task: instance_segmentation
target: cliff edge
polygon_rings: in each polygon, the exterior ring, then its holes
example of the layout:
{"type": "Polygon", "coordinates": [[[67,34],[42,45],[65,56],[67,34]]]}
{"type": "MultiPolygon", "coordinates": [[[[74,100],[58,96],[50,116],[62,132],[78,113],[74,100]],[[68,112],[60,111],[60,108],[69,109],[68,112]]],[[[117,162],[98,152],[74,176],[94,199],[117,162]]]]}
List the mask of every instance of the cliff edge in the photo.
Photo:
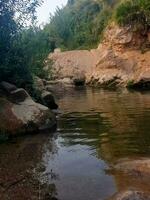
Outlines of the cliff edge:
{"type": "Polygon", "coordinates": [[[109,87],[115,86],[132,87],[143,87],[149,88],[150,86],[150,32],[142,33],[137,32],[132,30],[132,28],[128,26],[124,27],[120,27],[114,23],[113,23],[107,27],[105,31],[103,41],[99,45],[97,49],[87,50],[76,50],[72,51],[60,52],[51,53],[48,58],[53,61],[53,73],[54,79],[60,79],[67,78],[74,79],[79,78],[84,76],[87,84],[96,86],[109,87]]]}

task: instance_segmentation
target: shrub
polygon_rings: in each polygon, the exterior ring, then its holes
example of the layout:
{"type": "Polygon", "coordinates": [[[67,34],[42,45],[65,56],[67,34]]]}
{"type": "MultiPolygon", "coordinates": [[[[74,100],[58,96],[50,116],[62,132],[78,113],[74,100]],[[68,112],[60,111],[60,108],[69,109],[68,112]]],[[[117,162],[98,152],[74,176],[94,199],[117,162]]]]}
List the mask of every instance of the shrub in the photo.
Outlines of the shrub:
{"type": "Polygon", "coordinates": [[[4,80],[7,81],[12,82],[18,85],[18,86],[22,86],[29,82],[32,82],[32,77],[31,72],[27,65],[27,60],[22,48],[20,47],[18,41],[19,43],[18,37],[23,28],[26,24],[27,21],[33,21],[35,18],[35,11],[36,7],[40,5],[41,0],[27,0],[29,1],[24,0],[20,1],[16,0],[11,0],[3,1],[5,0],[0,0],[0,54],[0,81],[4,80]]]}
{"type": "Polygon", "coordinates": [[[126,85],[127,88],[132,88],[134,85],[134,81],[133,80],[129,80],[127,83],[127,87],[126,85]]]}
{"type": "Polygon", "coordinates": [[[148,29],[150,26],[150,1],[148,0],[126,0],[122,2],[121,2],[116,9],[115,18],[119,25],[130,25],[137,28],[148,29]]]}

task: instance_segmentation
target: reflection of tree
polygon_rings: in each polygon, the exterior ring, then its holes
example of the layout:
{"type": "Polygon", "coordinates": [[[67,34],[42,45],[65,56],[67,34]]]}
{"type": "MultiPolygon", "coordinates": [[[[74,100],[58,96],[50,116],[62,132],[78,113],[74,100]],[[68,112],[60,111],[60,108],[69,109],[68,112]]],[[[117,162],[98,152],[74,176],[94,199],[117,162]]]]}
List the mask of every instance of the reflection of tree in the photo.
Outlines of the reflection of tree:
{"type": "MultiPolygon", "coordinates": [[[[12,143],[0,145],[0,199],[13,199],[18,200],[23,199],[38,199],[40,194],[42,198],[44,197],[47,192],[45,188],[39,180],[37,176],[40,173],[45,173],[45,167],[42,162],[43,150],[43,145],[49,143],[51,139],[49,134],[37,134],[39,135],[27,136],[22,138],[14,139],[12,143]]],[[[53,150],[52,145],[48,144],[50,150],[53,150]]]]}
{"type": "Polygon", "coordinates": [[[149,131],[150,125],[149,126],[150,111],[149,113],[150,108],[149,93],[142,94],[138,92],[128,92],[127,90],[109,91],[99,90],[93,89],[88,90],[87,88],[86,92],[80,91],[74,91],[73,96],[72,94],[63,99],[60,103],[60,106],[64,109],[67,114],[62,117],[59,122],[60,132],[64,140],[63,143],[66,145],[80,144],[87,145],[94,149],[96,149],[98,157],[102,158],[106,161],[111,164],[115,162],[120,158],[128,156],[143,155],[149,155],[150,153],[149,143],[150,143],[149,131]],[[69,112],[71,109],[72,113],[69,112]]]}
{"type": "MultiPolygon", "coordinates": [[[[128,92],[127,90],[119,91],[106,91],[100,90],[100,91],[93,89],[93,92],[91,89],[83,93],[79,91],[76,95],[72,95],[68,96],[61,101],[62,106],[67,114],[63,115],[59,121],[60,133],[63,139],[62,143],[66,146],[74,145],[78,144],[82,145],[86,145],[93,149],[95,149],[95,153],[97,157],[104,160],[110,166],[117,162],[119,160],[123,158],[129,157],[134,159],[135,157],[148,156],[150,155],[150,150],[149,146],[150,142],[150,137],[149,133],[150,127],[149,121],[150,117],[150,108],[149,93],[142,94],[138,92],[128,92]],[[72,113],[69,112],[71,109],[72,113]]],[[[116,173],[115,175],[116,183],[119,189],[124,189],[126,185],[130,187],[134,187],[138,189],[142,188],[142,184],[147,188],[150,186],[148,182],[139,179],[136,183],[136,178],[121,174],[116,173]]]]}
{"type": "MultiPolygon", "coordinates": [[[[149,146],[150,142],[149,130],[150,108],[149,94],[131,93],[126,92],[128,91],[118,91],[116,92],[99,90],[101,91],[84,90],[86,91],[76,90],[69,95],[60,100],[60,107],[64,110],[64,114],[59,118],[58,125],[58,133],[61,137],[61,144],[67,146],[76,145],[76,144],[88,146],[97,157],[104,160],[110,166],[117,162],[120,158],[150,155],[150,150],[149,146]]],[[[11,199],[19,200],[22,199],[29,199],[33,194],[36,200],[41,194],[41,199],[56,199],[57,193],[57,189],[55,183],[59,178],[59,174],[55,172],[55,168],[51,168],[47,169],[47,162],[54,159],[58,151],[58,146],[55,137],[50,137],[49,134],[42,134],[19,139],[16,139],[13,144],[0,145],[0,194],[3,194],[3,197],[0,196],[1,199],[5,199],[6,196],[11,199]],[[12,185],[6,194],[5,189],[9,187],[11,185],[12,185]]],[[[114,176],[116,180],[116,184],[120,190],[126,187],[124,185],[133,186],[137,188],[142,188],[141,183],[146,187],[149,188],[149,183],[139,179],[137,180],[129,176],[111,172],[114,176]]]]}
{"type": "Polygon", "coordinates": [[[42,185],[42,186],[45,191],[45,193],[42,199],[45,200],[57,200],[56,195],[57,197],[57,191],[56,187],[54,183],[50,184],[46,184],[42,185]]]}
{"type": "Polygon", "coordinates": [[[52,137],[49,137],[47,141],[48,142],[45,142],[42,148],[42,156],[40,162],[36,165],[35,172],[36,178],[38,179],[40,188],[40,194],[42,198],[42,199],[47,200],[57,200],[56,195],[57,197],[57,191],[55,183],[52,182],[55,181],[59,179],[59,175],[54,172],[52,168],[49,172],[48,167],[48,163],[49,159],[53,159],[57,153],[58,152],[58,148],[56,142],[57,135],[56,134],[52,137]]]}
{"type": "Polygon", "coordinates": [[[103,118],[102,118],[100,113],[91,113],[93,114],[87,113],[71,113],[63,116],[59,121],[59,125],[60,129],[59,132],[63,139],[62,144],[64,144],[66,146],[74,145],[78,144],[83,145],[87,145],[95,149],[99,141],[99,136],[100,138],[101,131],[104,132],[108,130],[108,125],[106,126],[103,122],[103,118]]]}

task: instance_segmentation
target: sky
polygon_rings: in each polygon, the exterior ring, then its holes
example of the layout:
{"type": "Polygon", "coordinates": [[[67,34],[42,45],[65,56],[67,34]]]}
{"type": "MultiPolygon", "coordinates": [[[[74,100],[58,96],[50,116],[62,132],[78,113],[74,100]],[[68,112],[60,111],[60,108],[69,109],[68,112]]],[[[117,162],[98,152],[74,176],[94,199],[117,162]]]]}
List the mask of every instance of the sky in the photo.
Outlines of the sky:
{"type": "Polygon", "coordinates": [[[50,14],[54,14],[55,10],[57,6],[61,7],[65,5],[66,5],[67,1],[68,0],[44,0],[44,2],[41,7],[37,9],[38,23],[40,24],[45,23],[47,22],[49,18],[49,14],[52,13],[50,14]]]}

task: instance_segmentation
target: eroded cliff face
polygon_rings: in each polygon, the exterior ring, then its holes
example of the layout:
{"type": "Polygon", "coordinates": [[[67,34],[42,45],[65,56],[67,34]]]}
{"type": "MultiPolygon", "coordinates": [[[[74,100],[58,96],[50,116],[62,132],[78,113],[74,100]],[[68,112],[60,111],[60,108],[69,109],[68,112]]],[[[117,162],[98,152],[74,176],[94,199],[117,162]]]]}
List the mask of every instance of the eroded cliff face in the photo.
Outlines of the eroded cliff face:
{"type": "Polygon", "coordinates": [[[118,27],[114,22],[112,24],[108,26],[104,34],[103,42],[99,45],[97,49],[93,49],[89,51],[85,50],[76,51],[58,52],[49,55],[49,59],[53,59],[53,71],[55,79],[59,79],[68,78],[73,79],[77,77],[81,77],[85,76],[86,82],[91,85],[105,86],[109,87],[114,86],[150,87],[150,53],[149,49],[150,45],[150,32],[143,32],[139,33],[135,32],[129,27],[118,27]]]}

